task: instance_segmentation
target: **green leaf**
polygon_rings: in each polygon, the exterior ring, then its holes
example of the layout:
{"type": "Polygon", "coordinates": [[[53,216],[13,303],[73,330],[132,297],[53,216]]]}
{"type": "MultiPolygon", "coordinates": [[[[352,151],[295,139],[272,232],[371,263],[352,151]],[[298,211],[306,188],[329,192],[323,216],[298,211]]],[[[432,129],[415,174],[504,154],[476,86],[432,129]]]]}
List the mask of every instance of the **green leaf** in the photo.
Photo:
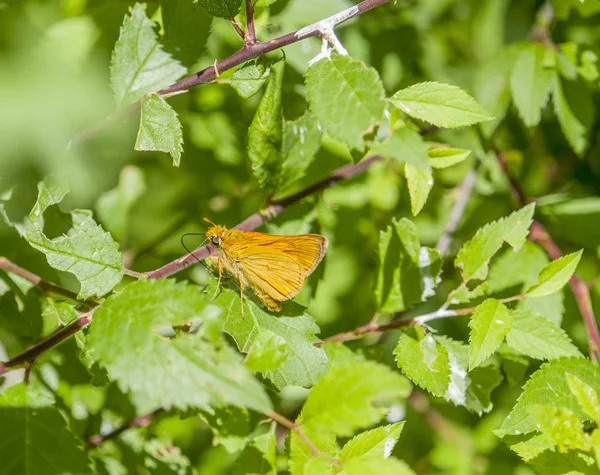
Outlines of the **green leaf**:
{"type": "Polygon", "coordinates": [[[262,60],[253,60],[246,63],[236,70],[227,81],[240,97],[247,99],[257,94],[269,78],[271,74],[271,69],[266,69],[262,60]]]}
{"type": "Polygon", "coordinates": [[[244,450],[236,460],[233,470],[231,471],[232,475],[244,475],[248,474],[259,475],[276,475],[276,441],[274,428],[265,433],[254,437],[250,444],[244,450]]]}
{"type": "Polygon", "coordinates": [[[412,165],[426,171],[430,170],[427,147],[420,134],[406,127],[393,130],[383,142],[375,142],[370,146],[370,151],[381,155],[386,158],[393,160],[399,163],[404,163],[412,165]]]}
{"type": "Polygon", "coordinates": [[[403,218],[398,221],[394,219],[385,232],[380,232],[379,251],[379,269],[375,291],[378,306],[381,312],[392,313],[409,308],[416,303],[421,302],[433,295],[441,269],[441,259],[438,251],[430,248],[420,246],[416,226],[409,219],[403,218]]]}
{"type": "Polygon", "coordinates": [[[49,265],[56,269],[69,272],[75,275],[81,284],[78,298],[85,299],[94,296],[99,297],[111,291],[120,281],[122,277],[122,256],[117,244],[108,233],[103,231],[102,227],[94,222],[90,212],[80,211],[72,211],[73,226],[65,236],[49,239],[45,236],[39,226],[27,233],[27,237],[31,246],[45,254],[49,265]]]}
{"type": "Polygon", "coordinates": [[[460,88],[456,86],[434,82],[422,82],[398,91],[390,99],[391,103],[410,116],[430,123],[439,127],[452,128],[467,126],[493,119],[493,117],[469,95],[460,88]]]}
{"type": "Polygon", "coordinates": [[[554,359],[571,356],[576,357],[582,356],[578,349],[574,346],[570,339],[563,329],[544,318],[527,310],[517,310],[512,313],[513,324],[506,337],[507,345],[513,349],[533,358],[540,359],[554,359]]]}
{"type": "Polygon", "coordinates": [[[196,0],[200,5],[208,11],[211,15],[227,19],[235,17],[240,11],[243,0],[196,0]]]}
{"type": "Polygon", "coordinates": [[[290,471],[291,475],[301,474],[304,475],[336,475],[336,471],[333,466],[332,462],[329,461],[323,458],[314,458],[307,460],[303,466],[303,471],[290,471]]]}
{"type": "Polygon", "coordinates": [[[165,50],[183,63],[187,67],[192,66],[205,50],[204,46],[209,36],[212,17],[205,12],[198,4],[189,0],[162,0],[160,4],[164,31],[163,42],[165,50]]]}
{"type": "Polygon", "coordinates": [[[534,127],[540,122],[542,110],[548,101],[554,75],[553,70],[548,68],[545,63],[545,55],[550,52],[542,45],[538,43],[527,43],[522,46],[514,63],[510,78],[510,84],[514,102],[519,113],[527,127],[534,127]]]}
{"type": "Polygon", "coordinates": [[[392,458],[384,459],[373,459],[369,458],[365,459],[359,458],[348,460],[344,465],[344,469],[341,475],[379,475],[383,474],[390,475],[415,475],[415,474],[406,463],[400,460],[392,458]]]}
{"type": "Polygon", "coordinates": [[[497,350],[511,327],[512,319],[511,315],[505,305],[494,299],[488,299],[480,304],[468,323],[471,330],[469,341],[469,370],[476,368],[493,353],[497,350]]]}
{"type": "Polygon", "coordinates": [[[324,58],[308,67],[305,80],[310,109],[323,128],[332,138],[345,144],[349,147],[360,151],[364,150],[363,135],[373,126],[383,120],[384,106],[384,89],[378,74],[374,68],[368,67],[361,61],[353,60],[347,55],[333,55],[331,59],[324,58]]]}
{"type": "Polygon", "coordinates": [[[182,126],[174,109],[159,95],[154,94],[146,97],[142,100],[141,111],[140,125],[135,145],[135,150],[142,151],[160,151],[168,153],[173,157],[173,166],[179,166],[183,147],[183,137],[182,126]]]}
{"type": "Polygon", "coordinates": [[[578,82],[563,82],[558,73],[555,73],[553,84],[553,100],[554,110],[562,130],[570,145],[577,155],[582,156],[589,145],[588,135],[593,122],[594,112],[592,104],[592,98],[587,90],[586,86],[578,82]]]}
{"type": "Polygon", "coordinates": [[[580,250],[579,252],[566,255],[553,261],[544,267],[540,273],[538,283],[526,291],[527,297],[542,297],[556,292],[564,287],[568,282],[574,273],[580,260],[583,250],[580,250]]]}
{"type": "MultiPolygon", "coordinates": [[[[292,432],[290,438],[290,458],[289,462],[290,472],[292,475],[299,474],[305,475],[310,474],[319,475],[329,473],[326,469],[331,463],[322,458],[314,458],[309,447],[295,432],[292,432]],[[320,464],[316,462],[320,460],[326,464],[320,464]]],[[[308,427],[301,427],[302,432],[311,442],[320,451],[331,456],[336,456],[339,449],[336,442],[336,436],[333,432],[325,430],[312,430],[308,427]]],[[[295,422],[301,425],[302,417],[302,413],[295,422]]],[[[331,475],[336,473],[332,471],[331,475]]]]}
{"type": "Polygon", "coordinates": [[[38,389],[37,384],[31,385],[19,384],[4,390],[0,397],[0,457],[3,461],[0,473],[7,474],[61,474],[65,473],[91,474],[90,462],[81,444],[69,430],[64,417],[52,404],[52,400],[38,389]]]}
{"type": "Polygon", "coordinates": [[[281,150],[283,135],[283,113],[281,103],[282,86],[285,64],[284,59],[270,65],[271,71],[265,91],[262,97],[248,132],[248,154],[252,164],[252,170],[262,188],[273,189],[276,185],[280,177],[282,159],[281,150]]]}
{"type": "Polygon", "coordinates": [[[354,458],[369,458],[380,459],[389,458],[396,444],[404,426],[404,421],[398,423],[380,427],[360,433],[345,444],[340,453],[339,459],[344,462],[354,458]]]}
{"type": "Polygon", "coordinates": [[[268,330],[266,330],[257,334],[256,338],[252,342],[247,354],[246,365],[252,372],[265,372],[279,368],[289,357],[292,351],[286,340],[282,337],[268,330]]]}
{"type": "Polygon", "coordinates": [[[43,227],[41,221],[44,211],[49,207],[55,204],[60,203],[69,191],[69,185],[65,182],[59,182],[46,178],[44,180],[38,183],[38,198],[33,208],[30,213],[29,217],[32,221],[37,222],[43,227]]]}
{"type": "Polygon", "coordinates": [[[439,169],[447,168],[463,161],[470,155],[471,151],[463,149],[439,147],[440,148],[429,148],[428,153],[429,161],[432,168],[439,169]]]}
{"type": "Polygon", "coordinates": [[[400,337],[395,352],[397,364],[404,374],[416,384],[436,396],[443,397],[447,392],[450,382],[450,364],[448,352],[444,346],[430,335],[418,339],[414,329],[407,333],[403,333],[400,337]]]}
{"type": "Polygon", "coordinates": [[[532,203],[506,217],[488,224],[477,231],[476,235],[461,248],[455,260],[455,266],[461,270],[464,281],[475,279],[483,280],[487,277],[489,261],[500,248],[504,242],[508,243],[514,250],[518,250],[525,242],[532,220],[535,204],[532,203]]]}
{"type": "Polygon", "coordinates": [[[591,448],[591,442],[588,435],[584,433],[584,429],[583,424],[570,410],[563,408],[550,405],[533,405],[528,408],[529,415],[537,425],[538,430],[555,446],[563,453],[569,450],[576,450],[589,451],[591,448]]]}
{"type": "Polygon", "coordinates": [[[526,440],[510,444],[510,449],[519,455],[525,462],[529,462],[537,457],[545,451],[554,449],[553,445],[544,434],[537,434],[531,437],[527,436],[526,440]]]}
{"type": "Polygon", "coordinates": [[[349,437],[358,429],[377,423],[388,411],[387,406],[398,399],[407,397],[410,393],[411,387],[407,380],[396,372],[383,365],[370,361],[358,361],[334,364],[319,380],[312,390],[305,403],[301,417],[301,427],[307,427],[313,431],[328,431],[340,436],[349,437]]]}
{"type": "Polygon", "coordinates": [[[280,182],[278,187],[280,191],[295,184],[304,177],[308,168],[313,162],[320,147],[321,132],[318,124],[314,119],[311,114],[307,113],[295,121],[287,121],[285,124],[283,137],[282,152],[284,159],[282,164],[280,182]]]}
{"type": "Polygon", "coordinates": [[[154,30],[155,23],[147,18],[144,4],[136,3],[130,10],[130,15],[126,17],[121,28],[119,38],[115,46],[111,61],[111,83],[118,107],[124,107],[142,98],[145,94],[156,91],[171,84],[187,71],[184,67],[161,48],[154,30]]]}
{"type": "Polygon", "coordinates": [[[124,240],[131,209],[134,204],[146,190],[146,184],[144,175],[141,169],[134,166],[130,165],[123,168],[119,178],[119,183],[117,187],[101,195],[97,200],[96,207],[98,216],[103,224],[117,240],[122,241],[124,240]]]}
{"type": "Polygon", "coordinates": [[[531,377],[525,385],[522,393],[513,409],[500,428],[494,432],[501,438],[507,435],[525,434],[537,430],[537,426],[528,413],[528,409],[532,404],[551,405],[568,409],[575,413],[582,420],[588,420],[588,418],[579,406],[575,397],[570,391],[566,376],[567,373],[577,377],[583,382],[591,387],[598,393],[600,389],[600,368],[587,359],[579,358],[564,358],[543,364],[531,377]]]}
{"type": "Polygon", "coordinates": [[[210,428],[214,436],[213,441],[213,445],[222,445],[226,451],[232,454],[239,453],[246,446],[253,430],[250,423],[250,416],[248,410],[244,408],[233,406],[228,406],[224,407],[216,407],[208,411],[200,411],[199,416],[210,428]]]}
{"type": "Polygon", "coordinates": [[[450,372],[450,382],[444,398],[456,405],[463,406],[472,412],[480,415],[490,411],[493,407],[491,400],[491,394],[494,389],[499,386],[503,379],[498,369],[492,365],[476,368],[472,371],[468,371],[469,357],[469,349],[467,345],[449,338],[440,336],[435,338],[437,342],[441,343],[447,352],[448,356],[450,372]]]}
{"type": "MultiPolygon", "coordinates": [[[[326,371],[327,358],[323,349],[315,346],[320,340],[314,335],[320,331],[313,319],[305,313],[304,308],[292,302],[284,303],[282,312],[277,316],[265,311],[249,298],[244,298],[244,314],[242,318],[239,304],[240,300],[238,292],[223,288],[214,303],[223,309],[223,330],[232,336],[241,352],[246,353],[250,350],[256,335],[265,332],[276,335],[283,339],[289,349],[288,357],[278,367],[268,370],[264,374],[279,390],[289,385],[309,387],[315,384],[320,375],[326,371]]],[[[209,286],[208,293],[212,292],[209,286]]]]}
{"type": "Polygon", "coordinates": [[[582,381],[577,376],[567,373],[566,376],[568,385],[571,392],[575,397],[579,405],[588,417],[589,417],[598,424],[600,421],[600,401],[597,392],[590,386],[582,381]]]}
{"type": "Polygon", "coordinates": [[[600,470],[595,466],[593,457],[578,451],[572,451],[565,453],[558,453],[547,449],[534,459],[529,462],[530,467],[538,474],[549,475],[600,475],[600,470]]]}
{"type": "Polygon", "coordinates": [[[416,216],[422,209],[426,202],[433,184],[433,178],[430,171],[427,171],[407,163],[405,166],[405,171],[411,203],[411,210],[413,215],[416,216]]]}
{"type": "Polygon", "coordinates": [[[168,280],[154,281],[138,281],[127,286],[121,293],[106,300],[95,313],[90,333],[90,346],[94,356],[106,367],[110,376],[124,391],[128,392],[139,413],[143,413],[158,407],[174,407],[182,409],[193,407],[207,410],[213,406],[235,405],[269,413],[272,405],[263,388],[243,365],[240,356],[226,345],[220,334],[220,308],[209,304],[210,298],[193,286],[168,280]],[[172,325],[200,324],[197,333],[175,335],[172,325]]]}

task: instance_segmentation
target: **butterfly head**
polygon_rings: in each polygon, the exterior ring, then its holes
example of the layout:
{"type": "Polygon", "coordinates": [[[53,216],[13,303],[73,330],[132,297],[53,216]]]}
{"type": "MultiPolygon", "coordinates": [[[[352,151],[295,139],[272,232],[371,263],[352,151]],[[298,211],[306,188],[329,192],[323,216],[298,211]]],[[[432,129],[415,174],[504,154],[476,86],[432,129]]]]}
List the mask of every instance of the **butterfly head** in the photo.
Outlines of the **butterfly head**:
{"type": "Polygon", "coordinates": [[[216,246],[220,246],[220,245],[224,239],[227,232],[227,228],[221,225],[217,225],[213,223],[206,218],[203,219],[213,225],[207,229],[206,233],[206,237],[212,244],[216,246]]]}

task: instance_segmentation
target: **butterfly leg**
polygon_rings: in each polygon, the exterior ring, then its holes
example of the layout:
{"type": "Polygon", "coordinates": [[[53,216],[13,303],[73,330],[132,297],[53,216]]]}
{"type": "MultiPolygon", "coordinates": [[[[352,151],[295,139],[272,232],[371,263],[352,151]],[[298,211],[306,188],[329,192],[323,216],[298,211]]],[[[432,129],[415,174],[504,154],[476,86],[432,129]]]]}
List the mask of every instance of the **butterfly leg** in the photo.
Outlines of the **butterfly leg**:
{"type": "Polygon", "coordinates": [[[243,294],[245,287],[245,283],[244,279],[242,275],[238,275],[239,286],[240,290],[240,304],[242,319],[244,316],[243,296],[243,294]]]}
{"type": "Polygon", "coordinates": [[[210,259],[214,266],[217,268],[218,272],[218,280],[213,298],[216,298],[219,292],[222,275],[222,265],[220,260],[219,258],[215,256],[211,256],[210,259]]]}

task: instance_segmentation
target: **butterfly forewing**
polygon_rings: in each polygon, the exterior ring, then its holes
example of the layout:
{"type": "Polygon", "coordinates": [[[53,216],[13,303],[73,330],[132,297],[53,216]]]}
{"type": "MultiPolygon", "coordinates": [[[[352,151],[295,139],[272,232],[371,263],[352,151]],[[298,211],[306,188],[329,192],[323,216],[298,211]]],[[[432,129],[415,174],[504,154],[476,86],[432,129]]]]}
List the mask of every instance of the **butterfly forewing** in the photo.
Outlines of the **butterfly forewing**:
{"type": "Polygon", "coordinates": [[[327,248],[327,239],[319,235],[311,234],[292,236],[282,236],[232,230],[228,234],[221,247],[229,259],[237,261],[247,283],[271,310],[280,310],[279,302],[285,301],[297,295],[302,288],[306,277],[313,271],[322,259],[327,248]]]}

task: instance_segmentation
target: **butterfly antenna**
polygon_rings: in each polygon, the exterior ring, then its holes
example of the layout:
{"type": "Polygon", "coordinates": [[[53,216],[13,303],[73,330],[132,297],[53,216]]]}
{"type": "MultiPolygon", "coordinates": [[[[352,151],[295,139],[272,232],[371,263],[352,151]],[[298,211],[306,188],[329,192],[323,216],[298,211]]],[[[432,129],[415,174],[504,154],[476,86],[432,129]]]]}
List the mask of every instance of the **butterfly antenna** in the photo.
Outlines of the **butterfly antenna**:
{"type": "MultiPolygon", "coordinates": [[[[188,254],[191,254],[197,261],[208,269],[208,267],[205,262],[197,258],[186,246],[184,242],[184,238],[187,236],[202,236],[205,234],[203,233],[186,233],[182,235],[181,239],[181,243],[184,248],[188,254]]],[[[198,247],[202,246],[207,239],[206,237],[204,240],[198,247]]]]}
{"type": "Polygon", "coordinates": [[[205,217],[203,219],[204,221],[209,223],[213,225],[214,226],[216,226],[216,224],[208,219],[209,218],[205,217]]]}

